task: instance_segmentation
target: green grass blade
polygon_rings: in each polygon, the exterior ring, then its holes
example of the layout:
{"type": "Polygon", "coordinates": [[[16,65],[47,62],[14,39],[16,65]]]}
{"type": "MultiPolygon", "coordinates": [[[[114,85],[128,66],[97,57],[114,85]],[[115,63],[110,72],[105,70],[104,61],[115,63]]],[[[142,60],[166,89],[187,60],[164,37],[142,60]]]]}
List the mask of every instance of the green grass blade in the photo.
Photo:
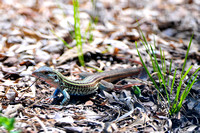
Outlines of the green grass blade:
{"type": "Polygon", "coordinates": [[[193,33],[189,43],[187,51],[185,57],[184,63],[182,69],[181,76],[181,78],[184,72],[187,59],[189,52],[192,41],[193,37],[194,34],[193,33]]]}
{"type": "MultiPolygon", "coordinates": [[[[170,64],[169,71],[169,75],[171,75],[172,62],[172,60],[170,60],[170,64]]],[[[169,85],[169,78],[168,76],[167,85],[168,87],[169,85]]]]}
{"type": "MultiPolygon", "coordinates": [[[[189,93],[192,87],[195,82],[198,75],[197,73],[192,82],[193,83],[188,83],[189,87],[189,89],[187,86],[183,93],[180,99],[180,101],[178,105],[175,113],[179,112],[182,106],[182,104],[185,99],[189,93]],[[188,89],[187,90],[187,88],[188,88],[188,89]]],[[[193,77],[193,76],[192,75],[192,77],[193,77]]]]}
{"type": "Polygon", "coordinates": [[[161,70],[159,64],[158,66],[158,62],[154,51],[151,45],[150,46],[151,52],[154,58],[154,59],[156,66],[157,69],[160,74],[161,74],[161,70]]]}
{"type": "MultiPolygon", "coordinates": [[[[171,83],[170,95],[172,95],[173,88],[175,81],[176,73],[177,69],[176,67],[174,74],[172,84],[171,83]]],[[[169,105],[171,106],[171,101],[169,101],[169,105]]],[[[168,78],[168,80],[169,80],[169,79],[168,78]]]]}
{"type": "Polygon", "coordinates": [[[171,86],[170,96],[171,94],[172,96],[172,93],[175,81],[177,68],[176,68],[174,73],[173,80],[171,86]]]}
{"type": "MultiPolygon", "coordinates": [[[[193,66],[190,66],[190,67],[181,78],[179,82],[179,86],[178,86],[175,99],[173,103],[172,110],[174,110],[177,108],[177,105],[180,92],[182,84],[183,81],[186,76],[189,72],[193,66]]],[[[173,112],[175,111],[171,111],[173,112]]]]}
{"type": "Polygon", "coordinates": [[[178,86],[175,100],[177,101],[179,96],[182,84],[183,81],[193,66],[194,65],[190,66],[189,68],[181,78],[181,80],[179,82],[179,86],[178,86]]]}
{"type": "Polygon", "coordinates": [[[167,71],[166,68],[166,64],[164,50],[163,52],[163,56],[162,54],[164,63],[163,70],[163,72],[165,76],[167,71]]]}
{"type": "Polygon", "coordinates": [[[163,74],[162,74],[165,80],[166,74],[166,65],[165,58],[164,51],[161,50],[161,47],[160,49],[160,57],[162,69],[161,69],[163,74]]]}
{"type": "Polygon", "coordinates": [[[160,57],[162,69],[164,68],[164,64],[162,52],[161,47],[160,50],[160,57]]]}
{"type": "Polygon", "coordinates": [[[75,36],[77,49],[79,62],[80,62],[81,66],[85,66],[83,53],[82,48],[81,34],[80,25],[79,9],[79,4],[78,0],[73,0],[74,12],[74,22],[75,36]]]}
{"type": "Polygon", "coordinates": [[[190,90],[191,89],[186,89],[190,87],[192,83],[191,84],[191,80],[192,82],[194,81],[194,82],[193,85],[196,81],[196,77],[195,80],[193,79],[194,75],[195,77],[198,76],[198,73],[197,73],[200,69],[199,67],[192,75],[189,81],[188,82],[187,86],[183,93],[181,97],[183,96],[182,100],[183,99],[185,99],[188,94],[190,90]],[[196,76],[195,75],[196,73],[196,76]],[[193,80],[193,81],[192,81],[192,80],[193,80]]]}
{"type": "Polygon", "coordinates": [[[142,37],[146,45],[147,46],[148,46],[148,42],[147,42],[146,38],[140,28],[140,32],[142,35],[142,37]]]}
{"type": "Polygon", "coordinates": [[[69,46],[69,44],[55,33],[52,29],[51,32],[61,41],[62,41],[65,46],[70,49],[73,47],[69,46]]]}
{"type": "Polygon", "coordinates": [[[93,34],[91,33],[93,29],[92,25],[92,21],[90,21],[85,31],[85,35],[84,36],[83,41],[86,42],[87,35],[89,34],[89,40],[87,41],[92,42],[93,40],[93,34]]]}
{"type": "MultiPolygon", "coordinates": [[[[152,63],[152,66],[155,73],[157,71],[156,68],[154,61],[149,49],[148,44],[146,47],[146,43],[142,40],[141,41],[144,46],[145,46],[147,54],[148,54],[152,63]]],[[[144,36],[144,38],[145,38],[145,37],[144,36]]]]}
{"type": "Polygon", "coordinates": [[[137,46],[137,42],[135,42],[136,47],[138,55],[143,65],[143,66],[149,77],[158,91],[159,91],[159,88],[156,83],[152,77],[145,64],[141,56],[137,46]]]}
{"type": "Polygon", "coordinates": [[[163,87],[164,85],[165,92],[167,96],[168,103],[170,103],[169,95],[167,91],[166,82],[162,73],[159,65],[158,66],[158,62],[154,51],[151,45],[150,44],[151,51],[153,55],[156,66],[158,70],[158,75],[162,80],[163,85],[162,83],[163,87]]]}

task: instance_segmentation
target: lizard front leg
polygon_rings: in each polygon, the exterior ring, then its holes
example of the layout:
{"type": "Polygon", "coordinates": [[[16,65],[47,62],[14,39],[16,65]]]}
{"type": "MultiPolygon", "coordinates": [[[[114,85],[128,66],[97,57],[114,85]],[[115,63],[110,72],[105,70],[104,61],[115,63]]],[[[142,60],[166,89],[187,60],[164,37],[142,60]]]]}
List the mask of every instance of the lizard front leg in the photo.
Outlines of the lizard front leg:
{"type": "Polygon", "coordinates": [[[60,102],[59,102],[61,98],[63,101],[63,97],[65,96],[59,97],[58,94],[63,92],[62,91],[62,89],[61,91],[58,87],[54,92],[53,95],[48,98],[50,100],[48,100],[49,102],[52,98],[53,100],[51,104],[60,104],[60,102]]]}
{"type": "Polygon", "coordinates": [[[70,98],[70,96],[65,88],[62,92],[62,93],[64,97],[64,98],[61,103],[61,105],[65,105],[69,102],[70,98]]]}
{"type": "Polygon", "coordinates": [[[52,98],[57,98],[57,96],[61,91],[58,87],[54,92],[52,98]]]}

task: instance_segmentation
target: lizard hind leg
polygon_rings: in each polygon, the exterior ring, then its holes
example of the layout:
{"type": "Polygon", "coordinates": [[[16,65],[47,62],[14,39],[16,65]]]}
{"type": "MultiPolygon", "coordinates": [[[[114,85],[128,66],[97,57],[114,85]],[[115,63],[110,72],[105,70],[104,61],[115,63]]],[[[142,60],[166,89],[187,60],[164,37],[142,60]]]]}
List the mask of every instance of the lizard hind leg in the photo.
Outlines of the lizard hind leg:
{"type": "Polygon", "coordinates": [[[102,90],[111,91],[114,87],[115,86],[111,83],[104,80],[101,80],[99,84],[99,89],[102,90]]]}

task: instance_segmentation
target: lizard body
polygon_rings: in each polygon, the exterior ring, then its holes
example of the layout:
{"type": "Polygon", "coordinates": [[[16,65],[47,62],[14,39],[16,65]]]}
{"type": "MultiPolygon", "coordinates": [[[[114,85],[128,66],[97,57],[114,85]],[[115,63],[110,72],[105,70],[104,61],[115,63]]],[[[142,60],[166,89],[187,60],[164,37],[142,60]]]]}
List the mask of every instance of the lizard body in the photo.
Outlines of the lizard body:
{"type": "Polygon", "coordinates": [[[105,80],[109,82],[111,82],[118,79],[139,74],[140,72],[143,68],[142,67],[136,68],[119,69],[108,71],[107,71],[100,73],[96,73],[89,76],[88,76],[82,80],[78,81],[74,81],[67,78],[59,72],[52,69],[52,68],[45,66],[43,66],[33,72],[32,75],[44,81],[52,86],[56,88],[56,90],[53,95],[53,97],[57,96],[60,92],[63,94],[64,98],[61,103],[62,105],[66,104],[69,100],[70,99],[70,95],[78,95],[82,96],[91,94],[95,92],[99,87],[100,89],[101,80],[105,80]]]}

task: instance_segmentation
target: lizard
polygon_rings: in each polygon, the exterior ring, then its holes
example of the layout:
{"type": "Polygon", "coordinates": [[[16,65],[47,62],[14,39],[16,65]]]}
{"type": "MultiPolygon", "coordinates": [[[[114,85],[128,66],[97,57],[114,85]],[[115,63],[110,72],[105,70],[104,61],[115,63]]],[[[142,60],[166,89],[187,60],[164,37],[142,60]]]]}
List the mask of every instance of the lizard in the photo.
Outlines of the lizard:
{"type": "MultiPolygon", "coordinates": [[[[105,86],[109,86],[110,85],[106,83],[109,82],[111,82],[121,78],[124,78],[129,76],[138,75],[141,71],[144,68],[142,67],[134,68],[118,69],[109,71],[105,71],[100,73],[96,73],[88,76],[86,77],[82,80],[78,81],[74,81],[69,79],[59,72],[51,68],[46,66],[42,66],[34,71],[32,74],[34,77],[39,78],[39,79],[44,81],[51,86],[56,88],[55,92],[53,94],[53,98],[57,96],[60,93],[62,93],[64,97],[61,103],[61,105],[66,105],[70,99],[70,95],[74,95],[83,96],[91,94],[98,90],[98,88],[101,89],[107,89],[109,88],[105,86]]],[[[114,87],[110,87],[111,90],[114,87]]]]}

